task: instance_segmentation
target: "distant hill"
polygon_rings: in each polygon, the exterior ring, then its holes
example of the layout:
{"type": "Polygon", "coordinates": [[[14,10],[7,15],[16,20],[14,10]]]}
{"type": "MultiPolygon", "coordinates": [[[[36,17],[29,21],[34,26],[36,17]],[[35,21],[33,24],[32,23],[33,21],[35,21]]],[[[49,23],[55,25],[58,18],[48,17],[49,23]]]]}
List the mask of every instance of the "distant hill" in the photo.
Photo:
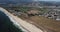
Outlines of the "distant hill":
{"type": "Polygon", "coordinates": [[[40,3],[46,6],[56,6],[54,5],[60,6],[60,2],[50,1],[39,1],[40,3]]]}
{"type": "MultiPolygon", "coordinates": [[[[12,4],[23,3],[23,4],[26,3],[31,3],[35,2],[32,0],[0,0],[0,4],[12,4]]],[[[60,6],[60,2],[50,1],[34,1],[37,2],[38,2],[43,5],[46,6],[44,5],[49,6],[54,6],[55,5],[60,6]]]]}

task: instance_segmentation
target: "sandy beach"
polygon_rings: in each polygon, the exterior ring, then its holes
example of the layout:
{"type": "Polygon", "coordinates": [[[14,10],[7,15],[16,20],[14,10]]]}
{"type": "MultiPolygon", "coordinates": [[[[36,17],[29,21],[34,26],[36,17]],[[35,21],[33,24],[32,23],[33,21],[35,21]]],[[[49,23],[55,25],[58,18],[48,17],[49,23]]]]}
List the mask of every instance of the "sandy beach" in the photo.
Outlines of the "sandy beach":
{"type": "Polygon", "coordinates": [[[34,25],[29,23],[28,22],[21,19],[16,16],[14,16],[14,15],[9,13],[9,12],[2,8],[0,8],[0,10],[1,10],[11,19],[13,23],[18,25],[21,29],[22,26],[23,29],[21,30],[24,30],[24,32],[44,32],[42,30],[38,28],[34,25]],[[20,26],[21,26],[21,27],[20,27],[20,26]]]}

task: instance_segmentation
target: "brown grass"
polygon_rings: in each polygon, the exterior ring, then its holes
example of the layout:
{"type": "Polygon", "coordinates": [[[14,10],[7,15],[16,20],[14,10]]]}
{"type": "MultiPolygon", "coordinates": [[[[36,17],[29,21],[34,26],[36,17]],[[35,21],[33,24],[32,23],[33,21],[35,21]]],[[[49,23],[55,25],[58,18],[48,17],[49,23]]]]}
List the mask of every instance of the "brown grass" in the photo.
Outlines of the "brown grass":
{"type": "Polygon", "coordinates": [[[39,24],[39,29],[41,25],[44,29],[48,30],[48,32],[50,32],[50,30],[53,32],[60,32],[60,21],[58,21],[50,19],[40,16],[33,16],[31,17],[26,17],[28,18],[24,17],[20,17],[23,19],[28,21],[28,23],[30,19],[31,21],[29,22],[33,22],[37,24],[38,26],[39,24]]]}

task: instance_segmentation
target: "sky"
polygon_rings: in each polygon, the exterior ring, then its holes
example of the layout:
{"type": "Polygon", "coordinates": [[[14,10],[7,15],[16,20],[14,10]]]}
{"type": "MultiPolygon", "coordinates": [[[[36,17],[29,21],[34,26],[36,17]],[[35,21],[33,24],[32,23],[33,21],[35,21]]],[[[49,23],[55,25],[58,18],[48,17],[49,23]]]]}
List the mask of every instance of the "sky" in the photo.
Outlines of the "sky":
{"type": "Polygon", "coordinates": [[[33,0],[36,1],[60,1],[60,0],[33,0]]]}

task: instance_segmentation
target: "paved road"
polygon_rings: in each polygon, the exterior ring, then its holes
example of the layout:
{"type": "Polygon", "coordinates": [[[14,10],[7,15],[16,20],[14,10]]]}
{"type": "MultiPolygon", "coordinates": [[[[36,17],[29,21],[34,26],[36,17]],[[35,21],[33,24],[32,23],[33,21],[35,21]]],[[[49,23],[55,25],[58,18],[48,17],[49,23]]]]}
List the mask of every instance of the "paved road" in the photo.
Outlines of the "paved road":
{"type": "Polygon", "coordinates": [[[24,30],[24,32],[44,32],[42,30],[31,24],[19,18],[18,17],[11,14],[4,9],[0,7],[0,10],[6,14],[14,24],[15,24],[20,28],[24,30]]]}

